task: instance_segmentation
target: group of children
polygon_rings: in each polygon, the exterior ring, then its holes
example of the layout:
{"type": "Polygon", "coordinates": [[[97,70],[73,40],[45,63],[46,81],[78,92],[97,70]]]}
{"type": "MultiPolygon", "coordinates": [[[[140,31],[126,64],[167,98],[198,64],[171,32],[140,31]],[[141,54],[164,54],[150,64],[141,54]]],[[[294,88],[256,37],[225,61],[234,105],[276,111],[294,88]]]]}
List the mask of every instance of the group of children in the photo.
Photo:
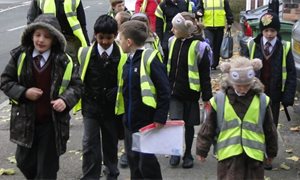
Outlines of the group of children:
{"type": "MultiPolygon", "coordinates": [[[[285,106],[293,105],[296,82],[294,62],[287,42],[282,43],[279,35],[280,23],[277,16],[269,12],[262,17],[260,22],[261,34],[249,46],[249,58],[235,58],[229,63],[222,63],[221,68],[223,73],[222,90],[213,97],[211,86],[210,71],[212,51],[201,35],[202,31],[193,13],[181,12],[172,17],[172,31],[174,36],[168,39],[167,55],[160,47],[160,41],[156,39],[156,34],[150,30],[147,16],[141,13],[134,14],[125,22],[121,19],[119,24],[111,15],[101,15],[94,24],[94,42],[91,46],[80,48],[78,52],[79,66],[73,65],[72,60],[65,52],[66,42],[60,31],[60,27],[56,17],[42,14],[31,24],[27,26],[22,36],[21,45],[10,52],[12,57],[1,76],[1,90],[10,98],[12,106],[11,117],[10,139],[18,145],[16,155],[17,165],[27,179],[56,179],[59,166],[59,156],[66,151],[66,145],[69,135],[70,110],[79,102],[76,107],[82,111],[84,125],[82,179],[100,179],[101,161],[107,168],[107,179],[115,179],[119,176],[117,152],[118,148],[118,126],[123,122],[125,137],[125,145],[130,171],[131,179],[162,179],[161,168],[155,155],[146,153],[132,151],[132,134],[152,122],[158,129],[164,126],[168,116],[172,120],[185,120],[185,150],[182,168],[193,168],[193,158],[191,150],[194,136],[194,126],[200,124],[199,100],[201,95],[208,115],[198,134],[196,154],[199,161],[204,161],[213,143],[218,160],[218,179],[264,179],[264,164],[271,165],[272,160],[277,154],[278,146],[277,142],[276,125],[273,120],[279,112],[280,101],[285,106]],[[268,55],[263,47],[269,41],[272,45],[268,55]],[[145,46],[145,42],[150,42],[149,45],[145,46]]],[[[180,162],[181,157],[173,155],[170,159],[170,166],[177,166],[180,162]]]]}

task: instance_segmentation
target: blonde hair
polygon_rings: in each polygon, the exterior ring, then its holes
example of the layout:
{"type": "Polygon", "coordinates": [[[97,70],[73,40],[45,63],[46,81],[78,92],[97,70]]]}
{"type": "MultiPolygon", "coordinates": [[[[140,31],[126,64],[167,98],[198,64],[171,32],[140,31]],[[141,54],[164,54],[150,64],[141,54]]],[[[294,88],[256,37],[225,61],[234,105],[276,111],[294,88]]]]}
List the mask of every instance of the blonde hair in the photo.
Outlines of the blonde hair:
{"type": "Polygon", "coordinates": [[[204,25],[202,23],[198,22],[198,21],[193,13],[185,12],[181,12],[182,17],[183,16],[185,20],[189,20],[193,22],[193,23],[196,27],[195,31],[191,34],[194,35],[202,34],[204,27],[204,25]]]}

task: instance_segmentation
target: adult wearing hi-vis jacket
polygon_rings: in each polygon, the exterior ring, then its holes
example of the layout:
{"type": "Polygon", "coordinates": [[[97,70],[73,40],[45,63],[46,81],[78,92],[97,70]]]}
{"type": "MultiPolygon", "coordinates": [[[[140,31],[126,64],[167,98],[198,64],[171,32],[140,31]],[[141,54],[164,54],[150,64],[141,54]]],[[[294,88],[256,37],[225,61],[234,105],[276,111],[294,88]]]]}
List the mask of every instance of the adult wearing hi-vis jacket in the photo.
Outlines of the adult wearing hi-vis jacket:
{"type": "Polygon", "coordinates": [[[231,25],[233,22],[233,16],[229,5],[229,1],[227,0],[201,0],[198,5],[198,7],[197,16],[202,17],[202,23],[204,24],[205,28],[204,30],[206,38],[208,38],[210,42],[210,46],[212,47],[213,55],[213,63],[211,66],[214,71],[219,64],[220,52],[220,50],[224,32],[224,28],[227,22],[227,28],[231,29],[231,25]]]}
{"type": "Polygon", "coordinates": [[[32,0],[29,8],[27,14],[27,25],[33,22],[35,18],[41,14],[52,14],[57,18],[62,29],[62,32],[65,37],[67,41],[67,46],[66,51],[72,58],[75,64],[77,61],[77,53],[79,48],[88,46],[90,44],[86,28],[86,21],[85,14],[81,0],[32,0]]]}

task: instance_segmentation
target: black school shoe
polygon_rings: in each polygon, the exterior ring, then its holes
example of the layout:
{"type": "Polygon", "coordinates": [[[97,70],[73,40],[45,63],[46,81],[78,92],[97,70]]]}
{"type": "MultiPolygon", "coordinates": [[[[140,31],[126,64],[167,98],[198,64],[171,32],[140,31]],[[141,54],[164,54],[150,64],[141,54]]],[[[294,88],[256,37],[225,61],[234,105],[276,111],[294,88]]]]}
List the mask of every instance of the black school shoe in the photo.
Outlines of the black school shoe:
{"type": "Polygon", "coordinates": [[[187,168],[192,168],[193,166],[193,160],[194,160],[192,156],[193,155],[187,155],[189,156],[184,156],[183,159],[182,168],[189,169],[187,168]]]}
{"type": "Polygon", "coordinates": [[[127,168],[128,167],[128,163],[127,154],[125,153],[123,153],[120,158],[119,161],[120,167],[123,168],[127,168]]]}
{"type": "Polygon", "coordinates": [[[272,164],[268,164],[264,163],[264,169],[267,170],[272,170],[273,169],[272,164]]]}
{"type": "Polygon", "coordinates": [[[169,163],[172,167],[178,166],[180,162],[180,156],[171,156],[169,163]]]}

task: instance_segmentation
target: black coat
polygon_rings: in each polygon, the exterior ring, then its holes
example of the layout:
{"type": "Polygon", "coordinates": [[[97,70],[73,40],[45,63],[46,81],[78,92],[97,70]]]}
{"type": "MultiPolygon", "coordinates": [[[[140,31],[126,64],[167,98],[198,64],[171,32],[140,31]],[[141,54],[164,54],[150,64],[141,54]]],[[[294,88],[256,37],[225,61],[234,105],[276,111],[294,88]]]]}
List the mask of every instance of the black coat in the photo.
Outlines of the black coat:
{"type": "MultiPolygon", "coordinates": [[[[191,101],[198,101],[200,97],[200,93],[196,91],[190,89],[189,85],[188,68],[188,52],[191,44],[194,40],[198,40],[199,37],[192,37],[183,41],[180,39],[176,39],[172,56],[171,57],[171,64],[169,76],[169,80],[171,89],[171,95],[181,100],[186,101],[184,100],[191,101]]],[[[199,41],[199,46],[196,46],[195,53],[196,51],[196,60],[194,60],[198,62],[199,77],[201,89],[202,97],[202,101],[208,101],[212,96],[211,82],[210,73],[210,62],[209,55],[210,47],[207,45],[204,51],[201,53],[199,49],[200,43],[204,43],[199,41]],[[199,57],[202,56],[202,58],[199,57]]]]}
{"type": "MultiPolygon", "coordinates": [[[[82,113],[85,117],[89,117],[93,118],[98,117],[102,117],[104,113],[110,117],[115,115],[114,111],[117,92],[117,85],[118,87],[117,80],[118,66],[121,56],[118,45],[115,42],[113,45],[113,50],[111,54],[106,62],[100,57],[97,47],[97,43],[95,43],[92,50],[91,55],[83,83],[84,83],[84,89],[82,99],[82,113]]],[[[83,66],[80,67],[83,68],[83,66]]]]}
{"type": "MultiPolygon", "coordinates": [[[[294,100],[296,89],[296,72],[294,60],[291,50],[291,48],[289,51],[286,58],[286,62],[287,78],[285,83],[285,87],[283,92],[281,91],[282,87],[282,66],[283,50],[283,46],[281,40],[281,39],[278,35],[278,39],[276,43],[274,48],[273,53],[270,58],[271,62],[271,73],[270,84],[268,88],[270,92],[266,92],[266,93],[271,99],[273,103],[277,103],[282,102],[283,105],[292,106],[294,102],[294,100]]],[[[261,47],[261,42],[262,34],[260,34],[254,39],[255,45],[255,49],[254,58],[258,58],[262,60],[262,61],[266,61],[265,60],[263,53],[263,47],[261,47]]],[[[249,57],[250,57],[249,53],[249,49],[244,56],[249,57]]],[[[261,73],[260,71],[256,73],[258,78],[259,78],[261,73]]]]}
{"type": "Polygon", "coordinates": [[[123,68],[123,74],[122,76],[124,81],[122,93],[123,92],[125,111],[126,113],[124,117],[125,119],[125,126],[133,132],[137,132],[141,128],[145,126],[154,122],[158,122],[164,124],[167,119],[168,109],[169,111],[170,92],[169,83],[168,79],[165,65],[161,63],[157,56],[152,60],[150,67],[150,77],[156,89],[157,101],[157,105],[156,109],[153,108],[146,105],[142,102],[141,92],[140,75],[140,66],[141,60],[142,50],[137,50],[134,55],[133,60],[127,60],[123,68]]]}
{"type": "MultiPolygon", "coordinates": [[[[10,140],[22,146],[30,148],[32,145],[34,137],[35,121],[35,109],[36,103],[25,98],[25,91],[29,88],[33,87],[34,83],[32,68],[33,69],[31,54],[32,56],[32,51],[19,47],[10,52],[12,57],[1,76],[1,90],[11,99],[17,100],[18,104],[12,104],[10,127],[10,140]],[[21,52],[26,52],[26,57],[23,66],[19,82],[18,79],[17,73],[18,65],[17,67],[18,58],[21,52]]],[[[81,95],[82,87],[82,82],[75,67],[72,72],[72,76],[68,87],[60,96],[58,93],[66,67],[69,60],[65,54],[62,51],[56,52],[52,49],[49,61],[52,60],[51,85],[50,96],[50,100],[54,100],[58,98],[62,98],[68,107],[62,112],[58,112],[52,109],[51,114],[55,131],[57,155],[62,155],[66,150],[66,146],[69,136],[70,117],[69,112],[79,99],[81,95]]]]}

